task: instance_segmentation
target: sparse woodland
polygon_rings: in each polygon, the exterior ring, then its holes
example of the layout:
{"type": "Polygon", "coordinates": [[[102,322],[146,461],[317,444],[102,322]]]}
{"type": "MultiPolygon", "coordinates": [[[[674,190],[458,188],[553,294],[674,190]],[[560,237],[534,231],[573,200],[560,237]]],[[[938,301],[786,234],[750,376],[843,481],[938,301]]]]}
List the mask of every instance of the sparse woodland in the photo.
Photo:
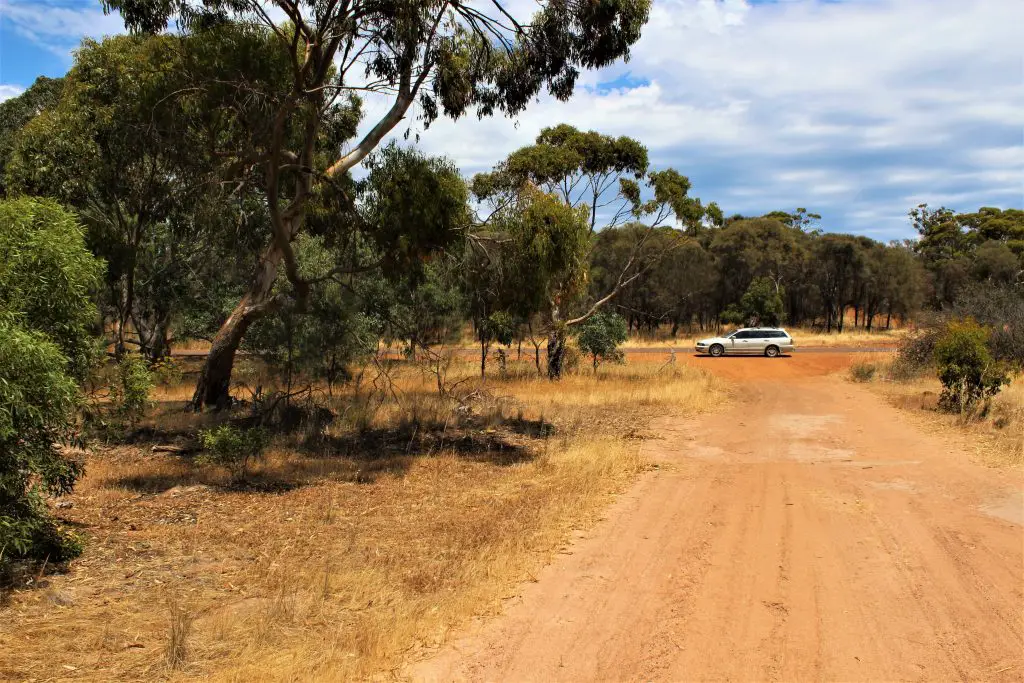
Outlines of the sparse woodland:
{"type": "MultiPolygon", "coordinates": [[[[692,197],[688,169],[655,168],[642,141],[557,124],[537,132],[535,143],[494,160],[492,170],[468,178],[450,159],[425,156],[400,133],[445,117],[517,115],[542,93],[567,100],[581,71],[626,58],[648,17],[649,0],[542,4],[531,18],[500,3],[275,0],[271,15],[258,2],[107,0],[124,18],[130,34],[82,44],[66,77],[45,79],[0,106],[0,574],[5,590],[28,589],[48,598],[18,607],[27,616],[26,638],[44,638],[120,678],[187,674],[250,678],[261,671],[359,678],[393,667],[405,650],[435,641],[466,616],[491,609],[503,586],[530,573],[572,526],[597,515],[601,502],[644,468],[635,448],[653,407],[694,412],[711,408],[724,390],[717,381],[662,355],[624,367],[621,346],[630,338],[682,339],[745,324],[784,325],[823,335],[909,329],[898,358],[906,372],[939,372],[944,408],[961,413],[990,402],[1024,364],[1024,211],[912,207],[918,239],[896,244],[830,232],[827,221],[804,208],[784,207],[762,216],[731,215],[710,198],[692,197]],[[56,568],[89,576],[74,596],[44,592],[47,572],[56,568]],[[69,626],[55,634],[44,609],[67,599],[69,626]],[[373,96],[391,103],[377,121],[365,121],[364,99],[373,96]],[[109,623],[79,643],[76,624],[109,623]],[[143,597],[148,609],[127,599],[127,586],[143,597]],[[61,507],[78,482],[77,507],[61,507]]],[[[25,644],[0,655],[0,676],[35,677],[25,644]]]]}

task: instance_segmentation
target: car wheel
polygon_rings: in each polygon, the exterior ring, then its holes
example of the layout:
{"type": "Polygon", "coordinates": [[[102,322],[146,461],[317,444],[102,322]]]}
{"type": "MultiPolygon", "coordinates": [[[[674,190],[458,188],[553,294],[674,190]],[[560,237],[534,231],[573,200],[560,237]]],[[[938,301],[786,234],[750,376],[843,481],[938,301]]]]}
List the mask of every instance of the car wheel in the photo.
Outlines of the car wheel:
{"type": "Polygon", "coordinates": [[[709,354],[714,357],[721,357],[724,353],[724,347],[719,344],[713,344],[709,350],[709,354]]]}
{"type": "Polygon", "coordinates": [[[768,346],[765,350],[765,355],[771,358],[776,357],[780,354],[780,350],[777,346],[771,345],[773,346],[768,346]]]}

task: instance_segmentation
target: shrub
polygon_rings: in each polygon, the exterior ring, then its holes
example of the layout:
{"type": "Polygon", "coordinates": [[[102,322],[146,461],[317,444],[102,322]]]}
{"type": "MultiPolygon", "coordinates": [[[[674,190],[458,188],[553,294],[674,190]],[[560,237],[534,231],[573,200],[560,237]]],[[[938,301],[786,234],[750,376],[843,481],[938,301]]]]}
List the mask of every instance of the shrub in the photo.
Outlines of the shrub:
{"type": "Polygon", "coordinates": [[[992,357],[987,345],[991,332],[971,319],[950,322],[936,344],[934,353],[939,378],[944,388],[940,396],[940,406],[949,411],[964,414],[980,400],[987,401],[1000,391],[1001,387],[1009,382],[1009,377],[1003,364],[992,357]]]}
{"type": "Polygon", "coordinates": [[[0,315],[0,460],[0,574],[8,560],[15,558],[62,560],[75,556],[80,549],[76,539],[65,531],[50,517],[44,501],[44,495],[60,495],[70,492],[82,468],[79,462],[65,458],[53,445],[71,436],[71,421],[79,396],[76,384],[66,373],[67,359],[54,344],[41,333],[23,329],[9,316],[0,315]]]}
{"type": "Polygon", "coordinates": [[[176,385],[181,383],[183,378],[183,372],[179,364],[169,357],[164,357],[152,365],[150,369],[154,380],[164,385],[176,385]]]}
{"type": "Polygon", "coordinates": [[[863,361],[859,361],[852,364],[850,370],[851,377],[854,381],[861,382],[870,382],[874,377],[878,367],[873,363],[863,361]]]}
{"type": "Polygon", "coordinates": [[[153,378],[143,358],[137,354],[125,354],[118,364],[116,380],[111,389],[111,396],[116,412],[133,427],[144,415],[150,404],[150,395],[153,385],[153,378]]]}
{"type": "Polygon", "coordinates": [[[989,328],[991,333],[986,344],[996,360],[1006,361],[1019,367],[1024,367],[1024,283],[1015,285],[1011,284],[977,283],[962,289],[953,308],[953,314],[960,318],[970,318],[989,328]]]}
{"type": "Polygon", "coordinates": [[[196,460],[222,467],[229,471],[234,482],[246,477],[249,460],[260,459],[269,442],[269,435],[263,428],[240,429],[230,425],[222,425],[213,429],[200,431],[200,438],[204,451],[196,460]]]}
{"type": "Polygon", "coordinates": [[[593,368],[595,375],[600,362],[605,361],[621,362],[624,357],[618,347],[628,339],[628,328],[625,320],[620,316],[614,313],[598,312],[581,324],[577,339],[577,343],[581,352],[591,356],[593,368]]]}
{"type": "Polygon", "coordinates": [[[80,462],[67,457],[56,445],[75,440],[74,419],[81,398],[77,381],[83,379],[96,357],[97,343],[91,329],[98,315],[89,295],[100,280],[103,264],[89,253],[75,217],[52,201],[25,198],[0,201],[0,574],[13,559],[63,561],[80,553],[79,541],[50,516],[43,497],[70,493],[83,468],[80,462]]]}
{"type": "Polygon", "coordinates": [[[104,262],[95,258],[85,247],[84,233],[74,215],[52,201],[29,198],[0,201],[0,309],[19,314],[23,327],[44,333],[60,350],[67,360],[67,373],[81,381],[97,360],[98,314],[89,295],[100,285],[104,262]]]}

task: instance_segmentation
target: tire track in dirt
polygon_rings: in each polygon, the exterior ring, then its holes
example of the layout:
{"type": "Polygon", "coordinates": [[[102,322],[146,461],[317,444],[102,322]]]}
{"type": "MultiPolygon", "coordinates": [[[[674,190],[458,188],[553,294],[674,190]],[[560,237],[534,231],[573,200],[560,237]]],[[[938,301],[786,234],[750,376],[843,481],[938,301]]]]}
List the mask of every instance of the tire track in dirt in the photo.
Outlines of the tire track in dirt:
{"type": "Polygon", "coordinates": [[[1024,539],[1020,525],[982,513],[987,501],[1007,499],[1024,485],[1020,469],[991,469],[970,462],[967,445],[956,434],[923,432],[869,392],[825,374],[835,369],[834,358],[696,362],[742,382],[727,410],[695,419],[659,418],[652,427],[661,437],[645,443],[645,455],[665,466],[643,476],[638,484],[609,508],[607,518],[539,574],[501,616],[478,624],[434,657],[407,670],[411,679],[428,681],[835,680],[1020,680],[1024,673],[1024,539]]]}

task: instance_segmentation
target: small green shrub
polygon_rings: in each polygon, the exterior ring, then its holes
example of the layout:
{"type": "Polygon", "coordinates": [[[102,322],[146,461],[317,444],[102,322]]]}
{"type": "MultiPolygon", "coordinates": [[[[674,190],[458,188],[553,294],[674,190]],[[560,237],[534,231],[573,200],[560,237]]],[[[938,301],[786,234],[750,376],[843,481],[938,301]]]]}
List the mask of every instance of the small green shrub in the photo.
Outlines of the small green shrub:
{"type": "Polygon", "coordinates": [[[595,374],[601,361],[622,362],[625,356],[618,347],[628,339],[628,328],[625,320],[620,316],[614,313],[597,312],[582,324],[577,339],[577,344],[581,352],[591,357],[593,369],[595,374]]]}
{"type": "Polygon", "coordinates": [[[269,434],[262,428],[240,429],[230,425],[222,425],[218,427],[200,432],[200,438],[204,451],[196,460],[222,467],[229,471],[233,480],[238,481],[246,476],[249,461],[261,458],[269,442],[269,434]]]}
{"type": "Polygon", "coordinates": [[[144,359],[137,354],[125,354],[118,364],[117,374],[111,390],[111,399],[117,414],[133,426],[144,416],[151,403],[150,398],[150,393],[153,387],[153,377],[144,359]]]}
{"type": "Polygon", "coordinates": [[[169,357],[165,357],[153,364],[150,369],[152,375],[156,382],[165,385],[175,385],[180,384],[183,378],[183,372],[179,364],[169,357]]]}
{"type": "Polygon", "coordinates": [[[987,345],[990,331],[971,319],[949,322],[935,346],[934,355],[939,378],[944,388],[940,396],[940,407],[948,411],[965,414],[980,401],[986,402],[999,392],[1002,386],[1009,383],[1009,378],[1005,365],[992,357],[987,345]]]}
{"type": "Polygon", "coordinates": [[[877,370],[877,366],[873,363],[863,361],[859,361],[852,364],[850,370],[851,377],[854,381],[861,382],[870,382],[876,374],[877,370]]]}

